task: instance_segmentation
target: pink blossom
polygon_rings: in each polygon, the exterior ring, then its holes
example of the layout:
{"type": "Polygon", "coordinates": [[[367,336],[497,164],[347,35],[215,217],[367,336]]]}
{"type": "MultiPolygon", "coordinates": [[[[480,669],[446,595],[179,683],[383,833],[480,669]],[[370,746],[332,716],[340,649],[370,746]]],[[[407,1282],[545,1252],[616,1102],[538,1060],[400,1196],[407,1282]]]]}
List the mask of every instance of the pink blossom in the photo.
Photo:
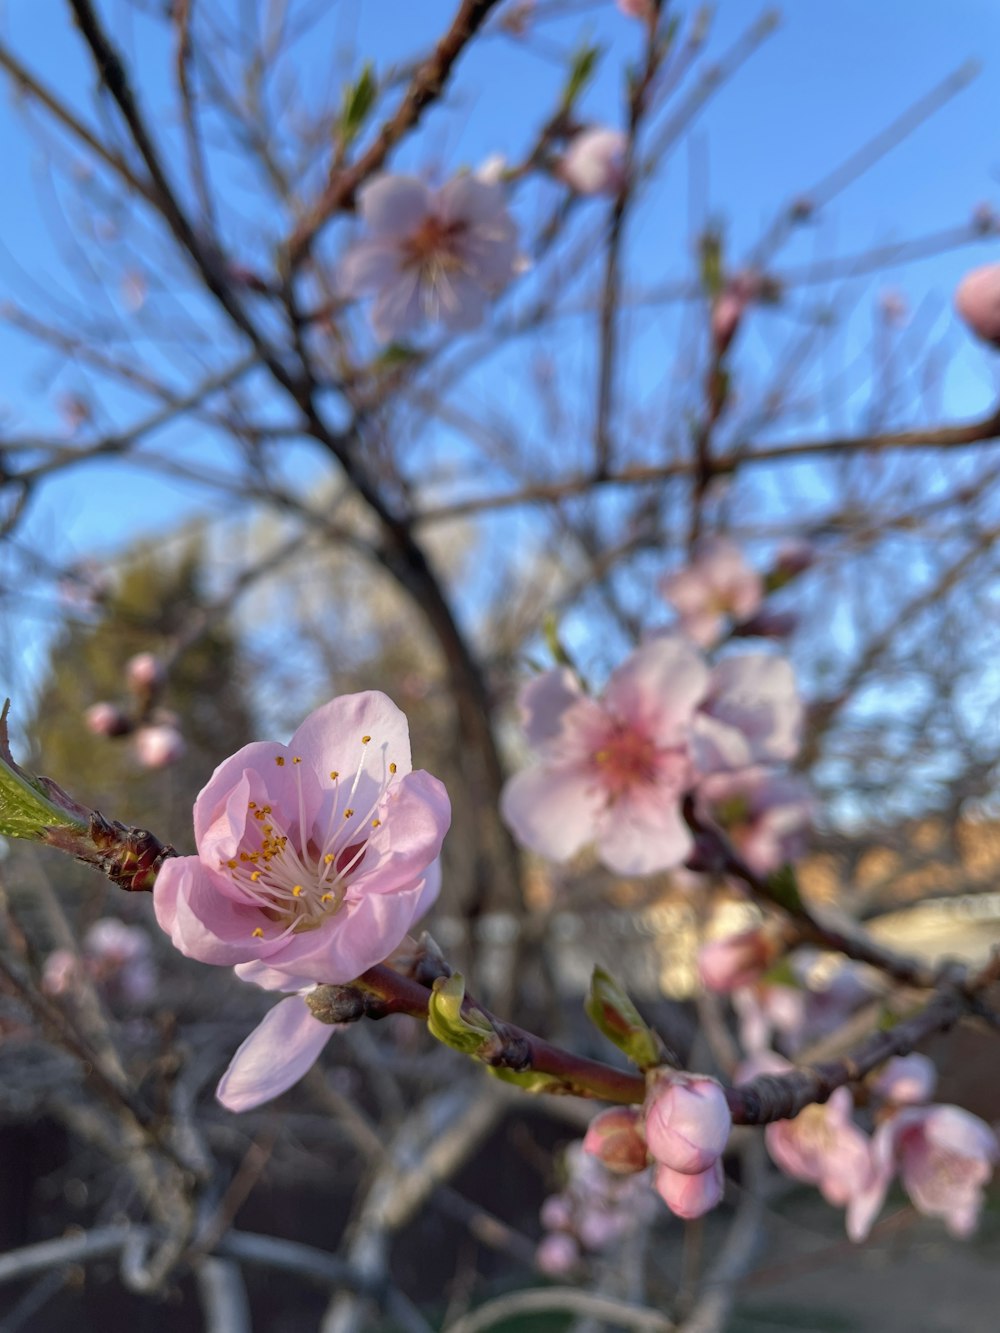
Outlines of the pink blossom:
{"type": "Polygon", "coordinates": [[[711,1077],[661,1068],[650,1080],[644,1105],[644,1130],[649,1152],[656,1162],[682,1174],[699,1174],[708,1170],[724,1151],[732,1125],[730,1112],[722,1086],[711,1077]]]}
{"type": "Polygon", "coordinates": [[[600,700],[585,695],[569,671],[550,672],[529,684],[519,696],[528,735],[539,745],[539,761],[514,776],[505,786],[501,806],[504,818],[522,844],[556,861],[564,861],[592,841],[604,865],[621,874],[645,874],[679,865],[689,853],[692,839],[681,815],[680,800],[693,779],[687,743],[695,708],[706,688],[708,673],[698,654],[685,640],[676,637],[653,640],[636,651],[613,673],[600,700]]]}
{"type": "Polygon", "coordinates": [[[97,984],[119,992],[126,1001],[137,1004],[146,1003],[153,998],[156,988],[156,972],[152,957],[151,942],[145,930],[138,926],[130,926],[116,918],[101,918],[90,927],[83,939],[83,951],[91,977],[97,984]]]}
{"type": "Polygon", "coordinates": [[[759,609],[763,596],[763,585],[760,575],[747,565],[739,548],[726,538],[711,538],[699,544],[692,563],[661,580],[660,588],[665,598],[677,610],[679,630],[703,647],[711,647],[721,638],[729,617],[738,622],[749,618],[759,609]]]}
{"type": "Polygon", "coordinates": [[[993,263],[974,270],[964,277],[956,290],[955,303],[957,311],[977,337],[995,345],[1000,345],[1000,263],[993,263]]]}
{"type": "Polygon", "coordinates": [[[648,1163],[648,1150],[642,1131],[642,1116],[640,1111],[633,1107],[614,1107],[598,1114],[591,1122],[583,1142],[583,1149],[599,1159],[607,1169],[618,1174],[631,1174],[644,1170],[648,1163]]]}
{"type": "Polygon", "coordinates": [[[138,693],[144,694],[161,685],[164,680],[164,671],[162,663],[152,652],[142,652],[131,657],[126,664],[125,673],[128,687],[138,693]]]}
{"type": "Polygon", "coordinates": [[[84,715],[85,725],[90,732],[97,735],[114,736],[126,734],[131,730],[132,724],[121,708],[111,703],[102,701],[89,706],[84,715]]]}
{"type": "Polygon", "coordinates": [[[417,177],[383,175],[369,182],[359,193],[359,211],[369,235],[353,244],[339,268],[342,288],[349,296],[376,295],[370,320],[377,337],[386,342],[412,334],[423,321],[439,321],[452,331],[472,330],[482,322],[488,300],[502,288],[515,271],[516,229],[507,211],[500,186],[463,173],[435,191],[417,177]]]}
{"type": "Polygon", "coordinates": [[[723,829],[749,866],[759,875],[766,875],[803,855],[813,805],[806,783],[795,775],[777,774],[758,766],[735,771],[710,774],[699,782],[696,791],[699,808],[723,829]]]}
{"type": "Polygon", "coordinates": [[[151,769],[159,769],[170,765],[182,757],[186,749],[184,738],[178,729],[173,725],[161,723],[139,727],[134,737],[135,756],[143,767],[151,769]]]}
{"type": "Polygon", "coordinates": [[[625,183],[625,160],[627,141],[624,133],[604,127],[591,127],[574,135],[559,165],[559,173],[568,185],[578,193],[586,195],[606,194],[617,195],[625,183]]]}
{"type": "Polygon", "coordinates": [[[655,1187],[666,1205],[676,1215],[687,1220],[702,1216],[720,1203],[724,1193],[724,1175],[721,1160],[717,1159],[702,1172],[685,1173],[674,1170],[665,1165],[658,1165],[655,1174],[655,1187]]]}
{"type": "Polygon", "coordinates": [[[77,958],[70,949],[59,948],[49,953],[42,968],[41,987],[44,993],[51,996],[59,996],[67,994],[79,983],[79,964],[77,958]]]}
{"type": "Polygon", "coordinates": [[[642,20],[649,20],[655,13],[653,0],[617,0],[619,10],[626,16],[642,20]]]}
{"type": "Polygon", "coordinates": [[[866,1201],[865,1211],[855,1218],[852,1239],[864,1239],[883,1201],[894,1166],[898,1166],[903,1186],[917,1210],[930,1217],[941,1217],[950,1233],[964,1238],[974,1232],[983,1201],[983,1192],[990,1179],[1000,1151],[996,1134],[984,1121],[953,1104],[906,1108],[880,1125],[874,1138],[880,1166],[878,1186],[866,1201]]]}
{"type": "Polygon", "coordinates": [[[873,1093],[896,1106],[915,1105],[928,1102],[933,1094],[937,1079],[937,1071],[932,1061],[922,1054],[914,1053],[907,1056],[892,1057],[883,1067],[871,1085],[873,1093]]]}
{"type": "Polygon", "coordinates": [[[707,693],[701,704],[695,723],[694,751],[697,767],[703,773],[747,768],[754,765],[784,762],[794,758],[800,745],[803,710],[791,664],[786,658],[765,653],[746,653],[724,659],[713,668],[707,693]]]}
{"type": "Polygon", "coordinates": [[[758,926],[706,942],[699,950],[697,963],[700,978],[706,989],[720,993],[726,993],[753,984],[775,961],[781,951],[781,942],[774,930],[764,926],[758,926]]]}
{"type": "Polygon", "coordinates": [[[765,1140],[770,1156],[784,1173],[803,1182],[816,1185],[826,1200],[837,1207],[844,1207],[870,1187],[875,1175],[871,1139],[852,1121],[853,1100],[847,1087],[835,1089],[826,1105],[809,1105],[793,1119],[776,1121],[765,1127],[765,1140]]]}
{"type": "Polygon", "coordinates": [[[397,948],[412,924],[436,897],[439,885],[437,858],[450,821],[450,806],[443,785],[424,771],[411,772],[407,719],[385,695],[375,691],[336,698],[309,715],[288,744],[253,742],[222,763],[195,801],[194,822],[198,855],[167,860],[157,878],[153,900],[159,923],[182,953],[208,963],[239,966],[241,977],[277,990],[282,979],[333,984],[349,982],[397,948]]]}
{"type": "Polygon", "coordinates": [[[535,1261],[540,1271],[552,1277],[562,1277],[572,1272],[580,1260],[580,1249],[575,1239],[570,1235],[563,1232],[553,1232],[543,1237],[536,1250],[535,1261]]]}

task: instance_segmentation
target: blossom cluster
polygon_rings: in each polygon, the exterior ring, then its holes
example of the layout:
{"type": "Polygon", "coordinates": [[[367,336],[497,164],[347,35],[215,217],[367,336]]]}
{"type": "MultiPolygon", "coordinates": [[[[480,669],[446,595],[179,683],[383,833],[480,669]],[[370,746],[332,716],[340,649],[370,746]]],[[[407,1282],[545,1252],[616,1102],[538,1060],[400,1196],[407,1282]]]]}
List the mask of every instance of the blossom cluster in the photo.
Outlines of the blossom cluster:
{"type": "Polygon", "coordinates": [[[593,1156],[585,1140],[570,1145],[562,1157],[566,1181],[561,1191],[548,1197],[541,1206],[540,1219],[544,1233],[536,1252],[536,1263],[541,1270],[551,1276],[562,1276],[573,1271],[585,1255],[602,1253],[631,1236],[652,1218],[654,1201],[646,1175],[627,1175],[613,1169],[593,1156]]]}
{"type": "Polygon", "coordinates": [[[45,959],[41,980],[42,988],[49,996],[72,996],[84,976],[111,1001],[119,1000],[130,1006],[147,1004],[155,994],[157,977],[149,936],[141,927],[128,925],[117,918],[102,918],[94,923],[84,935],[79,953],[63,948],[54,949],[45,959]]]}
{"type": "Polygon", "coordinates": [[[682,801],[692,793],[702,814],[722,826],[754,872],[766,874],[799,853],[811,807],[802,781],[776,769],[797,753],[803,711],[790,662],[774,653],[751,652],[725,657],[710,667],[699,646],[715,641],[727,609],[744,618],[759,607],[759,576],[715,551],[708,571],[692,569],[674,577],[668,592],[681,613],[679,632],[649,639],[613,671],[601,696],[588,695],[575,671],[566,666],[540,674],[522,689],[519,700],[525,735],[537,751],[537,761],[510,779],[502,797],[503,816],[521,843],[551,860],[564,861],[592,842],[605,866],[621,874],[647,874],[680,866],[693,852],[693,838],[682,814],[682,801]]]}
{"type": "Polygon", "coordinates": [[[96,702],[85,711],[85,723],[92,734],[110,737],[131,736],[134,756],[140,766],[150,769],[160,769],[174,763],[184,755],[186,747],[176,714],[160,706],[158,701],[166,682],[166,674],[162,662],[151,652],[142,652],[130,658],[125,666],[125,680],[131,699],[128,707],[106,701],[96,702]]]}

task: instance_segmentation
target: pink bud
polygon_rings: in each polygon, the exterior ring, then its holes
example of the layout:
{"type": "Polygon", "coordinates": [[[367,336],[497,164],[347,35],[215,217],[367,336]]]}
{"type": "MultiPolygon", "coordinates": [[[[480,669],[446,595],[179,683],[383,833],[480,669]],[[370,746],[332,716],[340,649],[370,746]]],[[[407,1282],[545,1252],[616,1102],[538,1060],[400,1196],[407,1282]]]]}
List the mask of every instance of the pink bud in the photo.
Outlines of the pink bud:
{"type": "Polygon", "coordinates": [[[41,987],[44,993],[51,996],[64,995],[73,989],[78,982],[79,976],[77,959],[69,949],[59,948],[48,955],[42,968],[41,987]]]}
{"type": "Polygon", "coordinates": [[[135,753],[140,764],[145,768],[156,769],[165,767],[175,762],[184,754],[186,747],[183,737],[176,728],[168,725],[142,726],[135,735],[135,753]]]}
{"type": "Polygon", "coordinates": [[[928,1102],[933,1094],[937,1079],[937,1071],[932,1061],[927,1057],[918,1053],[894,1057],[886,1063],[872,1084],[872,1089],[880,1097],[896,1106],[915,1105],[928,1102]]]}
{"type": "Polygon", "coordinates": [[[568,1231],[572,1229],[573,1221],[572,1207],[564,1195],[551,1195],[543,1201],[540,1211],[540,1220],[544,1228],[551,1231],[564,1230],[568,1231]]]}
{"type": "Polygon", "coordinates": [[[564,1276],[571,1272],[579,1261],[580,1253],[576,1241],[568,1234],[560,1232],[546,1235],[537,1247],[535,1258],[537,1267],[549,1276],[564,1276]]]}
{"type": "Polygon", "coordinates": [[[658,1166],[655,1177],[655,1187],[668,1208],[679,1217],[690,1220],[702,1216],[720,1203],[724,1192],[724,1176],[721,1161],[717,1160],[704,1171],[694,1174],[678,1172],[664,1165],[658,1166]]]}
{"type": "Polygon", "coordinates": [[[748,304],[744,297],[732,291],[724,291],[713,304],[711,315],[711,331],[716,353],[721,356],[729,347],[741,322],[748,304]]]}
{"type": "Polygon", "coordinates": [[[624,165],[626,138],[621,132],[602,127],[594,127],[577,133],[571,141],[559,166],[559,172],[568,185],[578,193],[587,195],[604,194],[615,195],[620,191],[625,180],[624,165]]]}
{"type": "Polygon", "coordinates": [[[614,1107],[601,1113],[592,1120],[583,1142],[584,1150],[596,1157],[611,1171],[624,1175],[636,1173],[645,1169],[648,1159],[647,1147],[642,1134],[642,1113],[636,1107],[614,1107]]]}
{"type": "Polygon", "coordinates": [[[728,993],[738,988],[754,984],[776,959],[780,950],[780,945],[772,932],[760,927],[754,927],[744,931],[707,942],[698,952],[698,969],[701,980],[706,989],[720,993],[728,993]]]}
{"type": "Polygon", "coordinates": [[[627,16],[642,20],[648,20],[654,13],[653,0],[618,0],[618,9],[627,16]]]}
{"type": "Polygon", "coordinates": [[[131,722],[121,709],[108,702],[98,702],[88,708],[84,715],[85,724],[90,732],[97,735],[114,736],[127,734],[131,729],[131,722]]]}
{"type": "Polygon", "coordinates": [[[164,677],[164,669],[158,658],[150,652],[142,652],[131,657],[125,667],[126,679],[130,688],[139,693],[144,693],[163,684],[164,677]]]}
{"type": "Polygon", "coordinates": [[[1000,264],[990,264],[972,271],[963,278],[955,292],[955,308],[974,334],[985,341],[1000,346],[1000,264]]]}
{"type": "Polygon", "coordinates": [[[695,1174],[705,1172],[721,1155],[727,1143],[731,1127],[731,1116],[724,1092],[718,1081],[706,1076],[661,1069],[651,1079],[644,1106],[646,1139],[649,1151],[656,1161],[676,1172],[695,1174]]]}

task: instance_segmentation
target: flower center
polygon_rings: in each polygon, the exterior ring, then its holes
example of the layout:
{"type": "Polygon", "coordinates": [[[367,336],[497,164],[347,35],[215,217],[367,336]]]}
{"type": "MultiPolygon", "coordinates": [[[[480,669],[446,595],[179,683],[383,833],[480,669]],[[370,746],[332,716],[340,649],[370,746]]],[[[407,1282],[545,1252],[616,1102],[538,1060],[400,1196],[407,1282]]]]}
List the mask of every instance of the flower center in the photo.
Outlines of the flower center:
{"type": "Polygon", "coordinates": [[[611,803],[637,786],[652,784],[656,775],[657,749],[652,740],[635,729],[616,722],[599,749],[593,752],[592,760],[602,785],[606,789],[611,803]]]}
{"type": "Polygon", "coordinates": [[[463,269],[465,264],[456,252],[455,245],[468,228],[464,221],[447,221],[430,214],[406,240],[404,248],[407,266],[430,272],[445,273],[463,269]]]}
{"type": "Polygon", "coordinates": [[[315,809],[308,809],[301,776],[301,757],[275,757],[276,766],[293,765],[298,795],[297,809],[283,827],[270,804],[250,800],[243,838],[235,857],[221,864],[250,904],[260,909],[266,921],[251,932],[255,938],[273,938],[316,929],[340,910],[352,878],[366,857],[370,833],[382,824],[378,812],[398,766],[386,761],[385,747],[371,747],[382,754],[382,774],[366,773],[376,784],[374,795],[359,792],[372,737],[364,736],[359,766],[351,779],[331,770],[330,808],[324,831],[320,835],[314,826],[315,809]],[[356,797],[364,794],[368,809],[355,808],[356,797]],[[281,928],[274,936],[268,922],[281,928]]]}

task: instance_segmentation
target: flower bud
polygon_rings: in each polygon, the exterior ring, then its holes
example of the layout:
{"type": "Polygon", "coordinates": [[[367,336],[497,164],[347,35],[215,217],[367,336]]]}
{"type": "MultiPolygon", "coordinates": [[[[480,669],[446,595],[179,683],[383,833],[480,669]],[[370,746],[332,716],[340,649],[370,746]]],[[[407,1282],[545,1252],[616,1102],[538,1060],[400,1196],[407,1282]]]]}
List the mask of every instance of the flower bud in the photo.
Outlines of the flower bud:
{"type": "Polygon", "coordinates": [[[688,1220],[700,1217],[720,1203],[724,1193],[724,1176],[721,1161],[717,1160],[704,1171],[694,1174],[678,1172],[664,1165],[658,1167],[655,1178],[655,1187],[666,1205],[675,1215],[688,1220]]]}
{"type": "Polygon", "coordinates": [[[887,1062],[872,1083],[872,1089],[879,1097],[897,1106],[916,1105],[928,1102],[933,1094],[937,1079],[937,1071],[932,1061],[927,1057],[918,1053],[894,1057],[887,1062]]]}
{"type": "Polygon", "coordinates": [[[142,652],[131,657],[126,664],[125,671],[128,687],[138,694],[145,694],[162,685],[165,677],[163,665],[155,655],[149,652],[142,652]]]}
{"type": "Polygon", "coordinates": [[[707,1171],[724,1151],[731,1128],[731,1116],[723,1089],[717,1081],[707,1076],[662,1069],[650,1078],[644,1108],[646,1140],[650,1154],[661,1164],[676,1172],[693,1175],[707,1171]]]}
{"type": "Polygon", "coordinates": [[[581,131],[573,137],[560,163],[559,173],[568,185],[578,193],[586,195],[606,194],[617,195],[625,181],[624,161],[627,140],[621,132],[602,127],[594,127],[581,131]]]}
{"type": "Polygon", "coordinates": [[[763,927],[753,927],[743,931],[710,941],[701,947],[698,954],[698,969],[700,978],[706,989],[719,993],[728,993],[738,988],[754,984],[777,959],[781,946],[774,932],[763,927]]]}
{"type": "Polygon", "coordinates": [[[636,1173],[645,1169],[648,1158],[647,1146],[642,1135],[642,1113],[635,1107],[615,1107],[600,1113],[591,1123],[583,1142],[584,1150],[596,1157],[611,1171],[623,1175],[636,1173]]]}
{"type": "Polygon", "coordinates": [[[116,736],[127,734],[131,731],[131,722],[124,712],[114,704],[102,701],[94,704],[87,709],[84,715],[85,724],[88,730],[95,735],[116,736]]]}
{"type": "Polygon", "coordinates": [[[555,1277],[565,1276],[573,1270],[580,1258],[580,1252],[576,1241],[568,1234],[560,1232],[546,1235],[537,1247],[535,1258],[536,1265],[545,1274],[555,1277]]]}
{"type": "Polygon", "coordinates": [[[984,341],[1000,346],[1000,264],[991,264],[979,268],[966,275],[959,284],[955,296],[955,307],[975,335],[984,341]]]}
{"type": "Polygon", "coordinates": [[[184,739],[180,732],[173,726],[161,724],[141,727],[135,735],[135,753],[140,764],[145,768],[156,769],[166,767],[175,762],[184,754],[186,747],[184,739]]]}

